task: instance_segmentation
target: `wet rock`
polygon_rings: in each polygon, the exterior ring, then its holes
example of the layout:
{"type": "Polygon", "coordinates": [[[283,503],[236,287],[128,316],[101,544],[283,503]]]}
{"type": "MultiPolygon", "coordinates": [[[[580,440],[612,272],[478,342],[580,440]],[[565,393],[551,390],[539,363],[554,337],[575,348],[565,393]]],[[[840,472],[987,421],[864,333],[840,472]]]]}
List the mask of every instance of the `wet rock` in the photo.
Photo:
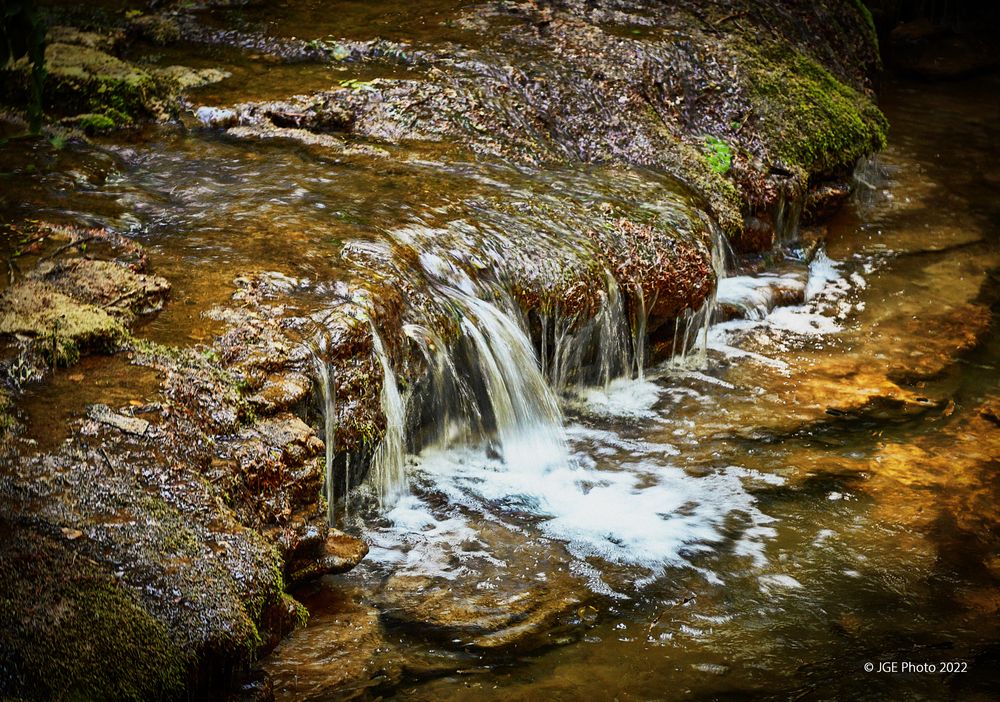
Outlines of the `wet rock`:
{"type": "Polygon", "coordinates": [[[163,79],[174,83],[179,91],[184,92],[193,89],[220,82],[231,76],[229,72],[218,69],[210,68],[195,69],[185,66],[175,65],[157,69],[156,74],[163,79]]]}
{"type": "Polygon", "coordinates": [[[277,101],[260,104],[251,104],[237,108],[241,115],[241,121],[250,124],[258,123],[265,120],[280,128],[306,129],[317,132],[346,131],[350,129],[354,121],[354,116],[351,111],[335,101],[331,95],[298,96],[287,101],[277,101]]]}
{"type": "Polygon", "coordinates": [[[158,45],[165,45],[182,40],[182,29],[175,17],[165,13],[152,13],[131,17],[128,21],[128,30],[131,35],[144,39],[158,45]]]}
{"type": "Polygon", "coordinates": [[[568,573],[566,561],[558,546],[547,541],[525,542],[522,535],[488,522],[477,524],[475,536],[463,542],[448,545],[444,574],[420,573],[421,563],[399,567],[385,582],[376,599],[383,621],[425,637],[447,642],[454,647],[482,650],[529,649],[556,643],[556,634],[566,631],[587,587],[568,573]]]}
{"type": "Polygon", "coordinates": [[[88,416],[98,422],[115,428],[127,433],[137,435],[144,435],[149,428],[150,423],[145,420],[117,413],[112,410],[106,405],[97,404],[90,407],[88,411],[88,416]]]}
{"type": "Polygon", "coordinates": [[[259,534],[240,525],[193,465],[176,455],[165,455],[175,446],[156,442],[164,428],[160,426],[154,436],[137,437],[108,428],[91,439],[78,437],[53,454],[20,459],[17,472],[0,481],[4,557],[0,596],[9,604],[0,614],[7,635],[1,645],[9,674],[0,684],[3,693],[28,699],[45,699],[71,688],[94,698],[157,698],[181,695],[185,689],[206,691],[228,684],[230,672],[240,669],[264,642],[294,625],[283,600],[280,562],[271,545],[259,534]],[[40,597],[38,584],[48,583],[40,597]],[[107,660],[122,662],[109,668],[107,660]]]}
{"type": "Polygon", "coordinates": [[[228,129],[226,134],[239,138],[276,139],[285,139],[298,142],[307,146],[320,148],[327,152],[331,151],[348,155],[358,155],[382,157],[389,157],[389,151],[376,147],[349,143],[343,139],[329,134],[318,134],[310,130],[299,128],[264,125],[250,125],[248,126],[235,126],[228,129]]]}
{"type": "Polygon", "coordinates": [[[126,337],[126,331],[122,323],[100,308],[77,301],[59,292],[52,286],[36,280],[27,280],[7,289],[0,298],[0,337],[13,337],[31,342],[51,364],[68,365],[74,363],[83,352],[112,352],[118,349],[126,337]]]}
{"type": "Polygon", "coordinates": [[[161,116],[165,114],[170,91],[167,85],[146,71],[97,49],[74,44],[54,43],[46,48],[46,63],[47,77],[45,91],[46,109],[56,114],[98,113],[108,115],[118,123],[127,123],[135,119],[161,116]]]}
{"type": "Polygon", "coordinates": [[[262,528],[286,523],[292,515],[303,510],[318,511],[318,499],[323,483],[323,475],[318,458],[324,446],[311,428],[294,415],[284,414],[254,423],[240,429],[234,440],[226,441],[218,446],[210,473],[212,479],[226,491],[230,502],[244,523],[262,528]]]}
{"type": "Polygon", "coordinates": [[[636,222],[627,218],[617,218],[610,221],[607,227],[597,230],[594,235],[599,247],[607,258],[615,277],[628,291],[640,286],[647,313],[651,318],[650,327],[655,329],[658,320],[676,318],[684,309],[698,309],[713,290],[716,282],[712,268],[711,249],[712,244],[706,228],[693,217],[686,222],[694,231],[684,236],[666,222],[636,222]]]}
{"type": "Polygon", "coordinates": [[[161,309],[170,285],[162,278],[142,272],[146,264],[141,247],[99,230],[53,230],[48,253],[20,280],[0,295],[0,340],[17,339],[52,364],[65,365],[73,363],[85,352],[109,353],[120,349],[129,337],[125,327],[141,315],[161,309]],[[74,254],[88,244],[94,245],[91,256],[102,255],[104,259],[82,257],[74,254]],[[70,241],[52,249],[65,236],[70,241]]]}
{"type": "Polygon", "coordinates": [[[169,283],[161,277],[136,272],[111,261],[76,258],[57,262],[47,262],[39,265],[32,273],[32,277],[44,281],[66,295],[76,300],[105,310],[126,321],[131,321],[136,316],[161,310],[170,289],[169,283]]]}
{"type": "Polygon", "coordinates": [[[321,700],[334,698],[349,699],[363,697],[394,686],[402,679],[404,661],[385,635],[376,609],[361,603],[349,594],[330,593],[337,601],[323,606],[328,614],[311,619],[308,627],[298,630],[281,643],[261,665],[272,679],[276,697],[283,700],[321,700]]]}
{"type": "Polygon", "coordinates": [[[268,376],[261,387],[247,399],[259,412],[270,413],[287,409],[303,401],[309,394],[312,389],[312,382],[309,377],[301,373],[290,372],[268,376]]]}
{"type": "Polygon", "coordinates": [[[76,45],[108,53],[112,53],[117,47],[123,38],[120,34],[108,33],[88,32],[72,26],[57,25],[49,28],[46,37],[47,44],[65,44],[76,45]]]}
{"type": "Polygon", "coordinates": [[[25,699],[53,699],[70,690],[90,699],[166,698],[183,695],[189,655],[181,641],[172,640],[166,625],[144,607],[142,593],[123,585],[122,579],[110,568],[79,555],[81,549],[72,542],[56,539],[43,531],[38,532],[4,518],[0,523],[4,536],[0,549],[0,592],[5,604],[0,613],[4,634],[0,643],[0,654],[5,673],[0,683],[0,694],[25,699]],[[108,671],[110,661],[129,661],[108,671]]]}
{"type": "Polygon", "coordinates": [[[806,198],[803,215],[807,221],[814,222],[822,221],[829,218],[840,209],[852,192],[849,183],[839,182],[824,183],[810,189],[806,198]]]}
{"type": "Polygon", "coordinates": [[[216,128],[226,128],[237,125],[239,121],[239,116],[234,110],[228,109],[223,109],[203,106],[196,110],[195,116],[204,126],[216,128]]]}
{"type": "Polygon", "coordinates": [[[367,554],[369,550],[368,545],[362,540],[332,529],[325,542],[323,551],[326,565],[331,568],[330,573],[346,572],[358,564],[367,554]]]}
{"type": "MultiPolygon", "coordinates": [[[[806,184],[844,175],[859,157],[884,145],[886,122],[870,100],[870,79],[880,65],[872,26],[856,4],[844,1],[827,6],[773,7],[767,3],[729,3],[652,5],[637,17],[610,3],[565,3],[557,8],[491,3],[461,15],[458,23],[480,33],[488,50],[461,49],[457,61],[452,47],[423,52],[430,69],[418,79],[379,79],[274,103],[245,104],[237,107],[242,126],[306,129],[323,134],[333,130],[388,143],[459,141],[480,155],[535,164],[571,161],[627,163],[671,174],[695,192],[731,237],[740,238],[744,212],[774,210],[782,196],[804,192],[806,184]],[[707,134],[731,154],[727,168],[714,168],[704,147],[707,134]],[[629,36],[615,29],[620,22],[658,29],[629,36]],[[742,19],[721,29],[712,23],[735,15],[742,19]],[[807,26],[810,43],[801,43],[807,26]],[[775,39],[761,43],[761,34],[775,39]]],[[[763,237],[752,237],[739,245],[745,249],[771,245],[763,237]]],[[[322,50],[320,60],[336,60],[335,53],[322,50]]],[[[236,43],[254,45],[248,36],[236,43]]],[[[382,61],[401,54],[388,51],[382,61]]],[[[295,53],[291,38],[285,48],[295,53]]]]}
{"type": "Polygon", "coordinates": [[[328,535],[316,545],[305,542],[289,557],[286,567],[289,583],[300,583],[323,575],[344,573],[356,567],[368,553],[369,547],[364,541],[334,529],[330,529],[328,535]]]}
{"type": "Polygon", "coordinates": [[[990,403],[980,408],[979,412],[980,416],[997,425],[1000,426],[1000,406],[995,403],[990,403]]]}
{"type": "Polygon", "coordinates": [[[397,575],[388,580],[380,597],[381,614],[387,621],[461,646],[482,649],[497,649],[543,645],[562,617],[573,611],[580,603],[579,594],[570,588],[562,589],[553,584],[524,584],[523,588],[488,590],[479,590],[473,585],[416,576],[397,575]]]}
{"type": "Polygon", "coordinates": [[[720,283],[717,292],[715,318],[718,322],[741,318],[750,319],[761,319],[777,307],[803,304],[808,275],[806,271],[754,276],[735,276],[727,278],[720,283]]]}

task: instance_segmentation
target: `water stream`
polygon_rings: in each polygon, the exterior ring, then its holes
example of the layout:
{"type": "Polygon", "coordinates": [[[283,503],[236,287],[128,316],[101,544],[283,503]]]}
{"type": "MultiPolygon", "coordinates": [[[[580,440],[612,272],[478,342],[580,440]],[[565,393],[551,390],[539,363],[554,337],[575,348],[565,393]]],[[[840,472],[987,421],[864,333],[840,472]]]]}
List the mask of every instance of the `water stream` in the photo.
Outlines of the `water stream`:
{"type": "MultiPolygon", "coordinates": [[[[51,154],[64,178],[55,197],[31,183],[10,183],[15,196],[39,218],[92,222],[129,232],[149,248],[154,269],[174,284],[170,306],[138,332],[161,342],[198,344],[218,333],[218,324],[201,313],[230,301],[235,272],[269,270],[298,282],[291,305],[303,316],[329,311],[334,285],[348,286],[378,303],[378,277],[356,262],[361,253],[406,250],[404,271],[455,327],[446,335],[430,313],[404,319],[398,331],[428,368],[422,383],[403,384],[387,329],[371,326],[386,428],[367,479],[382,509],[330,499],[328,519],[368,540],[370,556],[350,574],[327,577],[297,593],[313,617],[263,661],[280,700],[388,697],[412,700],[598,699],[615,690],[618,699],[993,699],[1000,669],[1000,434],[985,408],[1000,400],[996,369],[1000,340],[996,323],[969,342],[972,317],[995,315],[1000,211],[996,170],[1000,83],[989,77],[984,84],[885,85],[884,105],[894,129],[889,150],[858,174],[859,193],[828,227],[825,245],[810,259],[795,243],[801,210],[789,201],[781,212],[782,244],[766,268],[736,259],[712,227],[713,267],[719,287],[702,308],[685,311],[673,330],[667,361],[655,366],[647,325],[654,302],[601,270],[591,272],[599,307],[587,323],[555,304],[526,316],[504,278],[506,244],[516,240],[537,246],[537,260],[517,261],[543,281],[586,267],[573,215],[591,201],[626,203],[681,220],[692,207],[672,185],[636,169],[535,170],[476,160],[459,146],[415,147],[385,156],[316,153],[293,143],[246,143],[207,131],[161,128],[147,142],[90,153],[51,154]],[[965,662],[967,673],[943,675],[864,674],[865,662],[965,662]]],[[[55,426],[89,402],[125,402],[156,380],[144,377],[121,389],[122,361],[94,358],[29,392],[24,405],[31,426],[55,426]]],[[[336,381],[321,345],[316,348],[317,432],[326,438],[326,495],[349,494],[351,470],[336,474],[336,381]]],[[[372,19],[353,2],[350,28],[372,19]]],[[[283,31],[309,28],[309,17],[295,15],[283,31]]],[[[242,99],[255,82],[248,77],[234,88],[242,99]]],[[[222,103],[226,85],[205,89],[222,103]]],[[[253,76],[254,65],[239,65],[238,76],[253,76]]],[[[265,95],[289,86],[255,85],[265,95]]]]}
{"type": "MultiPolygon", "coordinates": [[[[996,304],[988,282],[999,264],[995,201],[983,197],[990,185],[970,178],[959,160],[939,156],[940,129],[961,130],[963,159],[982,159],[977,149],[995,148],[974,109],[937,122],[920,118],[922,101],[957,99],[946,88],[929,96],[906,86],[890,86],[886,105],[897,131],[890,150],[864,172],[861,196],[830,225],[827,246],[806,263],[794,254],[763,272],[745,272],[716,252],[718,314],[691,312],[677,325],[674,357],[660,367],[644,368],[641,320],[623,320],[619,289],[610,285],[595,324],[600,361],[591,382],[567,382],[570,334],[560,331],[558,315],[542,322],[541,348],[532,350],[521,321],[465,291],[442,291],[459,309],[489,407],[477,407],[476,389],[444,390],[467,408],[443,410],[449,439],[428,444],[406,459],[411,488],[383,518],[360,527],[373,548],[366,564],[302,596],[316,604],[314,624],[282,645],[267,664],[287,698],[321,698],[334,673],[303,674],[293,661],[325,656],[323,626],[359,606],[383,611],[393,653],[409,666],[394,694],[407,700],[590,698],[615,689],[621,698],[987,699],[996,675],[1000,567],[996,554],[996,436],[978,409],[996,395],[996,331],[965,359],[954,354],[953,325],[962,325],[971,306],[996,304]],[[405,599],[433,591],[439,582],[470,609],[501,606],[505,592],[550,601],[575,588],[578,604],[536,653],[493,655],[469,632],[426,638],[405,599]],[[864,662],[893,661],[964,662],[967,674],[864,676],[864,662]],[[324,599],[325,587],[347,590],[347,602],[324,599]],[[495,434],[467,431],[492,415],[495,434]],[[436,663],[462,674],[434,673],[436,663]],[[565,435],[566,459],[554,450],[565,435]]],[[[461,386],[467,363],[425,329],[413,328],[441,388],[461,386]]],[[[997,109],[963,94],[978,110],[997,109]]]]}

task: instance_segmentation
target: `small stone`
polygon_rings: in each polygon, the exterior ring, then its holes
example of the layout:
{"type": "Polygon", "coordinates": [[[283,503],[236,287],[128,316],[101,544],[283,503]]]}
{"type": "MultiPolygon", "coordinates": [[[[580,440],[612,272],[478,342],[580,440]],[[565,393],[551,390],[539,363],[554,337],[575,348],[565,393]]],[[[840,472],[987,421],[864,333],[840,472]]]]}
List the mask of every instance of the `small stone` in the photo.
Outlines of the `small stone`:
{"type": "Polygon", "coordinates": [[[235,126],[239,123],[239,118],[234,110],[203,106],[197,109],[195,116],[204,126],[214,128],[227,128],[235,126]]]}
{"type": "Polygon", "coordinates": [[[91,405],[88,411],[88,416],[92,419],[98,422],[115,428],[127,433],[137,435],[141,435],[145,434],[149,427],[150,423],[145,420],[116,413],[106,405],[100,404],[91,405]]]}
{"type": "Polygon", "coordinates": [[[83,532],[77,529],[62,527],[61,531],[66,538],[71,541],[79,539],[83,536],[83,532]]]}

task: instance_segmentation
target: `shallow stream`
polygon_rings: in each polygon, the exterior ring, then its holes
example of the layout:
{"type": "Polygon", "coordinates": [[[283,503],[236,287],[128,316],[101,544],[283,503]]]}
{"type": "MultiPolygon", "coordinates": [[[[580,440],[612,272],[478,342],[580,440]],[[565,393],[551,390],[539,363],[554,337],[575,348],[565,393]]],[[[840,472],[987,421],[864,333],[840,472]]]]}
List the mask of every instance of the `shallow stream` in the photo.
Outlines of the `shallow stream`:
{"type": "MultiPolygon", "coordinates": [[[[1000,680],[1000,435],[997,422],[1000,333],[993,322],[1000,251],[997,161],[1000,83],[993,79],[946,85],[888,83],[881,103],[893,127],[888,150],[858,172],[857,197],[829,224],[825,244],[812,256],[796,247],[777,253],[763,271],[732,260],[718,300],[737,317],[707,328],[707,355],[635,371],[634,357],[616,362],[618,378],[595,386],[548,384],[532,350],[471,292],[449,279],[448,294],[468,312],[470,341],[499,364],[481,383],[506,382],[510,433],[501,444],[456,440],[446,426],[438,443],[402,457],[406,478],[379,517],[338,504],[339,524],[370,542],[370,557],[348,575],[329,577],[297,594],[313,613],[309,625],[286,639],[262,665],[273,676],[278,699],[328,699],[379,694],[412,700],[623,699],[994,699],[1000,680]],[[937,673],[864,671],[885,662],[935,664],[937,673]],[[802,304],[776,305],[789,290],[802,304]]],[[[492,242],[537,233],[539,250],[565,253],[572,220],[476,223],[482,201],[547,201],[557,213],[594,198],[684,209],[684,197],[649,173],[596,167],[571,172],[535,171],[480,161],[455,146],[410,146],[397,152],[327,152],[287,142],[248,143],[196,128],[159,128],[133,144],[6,155],[30,176],[11,183],[1,207],[3,216],[91,222],[131,232],[149,248],[153,268],[173,283],[171,303],[138,334],[166,343],[205,343],[219,328],[201,313],[229,301],[235,274],[274,271],[296,281],[302,313],[323,309],[333,280],[364,287],[363,272],[342,254],[347,245],[409,245],[444,258],[468,221],[492,242]]],[[[56,427],[94,401],[119,405],[155,394],[156,378],[114,359],[92,358],[32,391],[24,404],[31,427],[56,427]]],[[[205,102],[271,97],[328,83],[330,67],[255,73],[254,62],[230,56],[235,80],[203,89],[205,102]]],[[[279,33],[333,32],[296,14],[279,33]]],[[[37,435],[39,450],[48,450],[61,435],[37,435]]],[[[423,24],[402,12],[419,42],[423,24]]],[[[205,64],[218,65],[227,55],[209,52],[205,64]]]]}

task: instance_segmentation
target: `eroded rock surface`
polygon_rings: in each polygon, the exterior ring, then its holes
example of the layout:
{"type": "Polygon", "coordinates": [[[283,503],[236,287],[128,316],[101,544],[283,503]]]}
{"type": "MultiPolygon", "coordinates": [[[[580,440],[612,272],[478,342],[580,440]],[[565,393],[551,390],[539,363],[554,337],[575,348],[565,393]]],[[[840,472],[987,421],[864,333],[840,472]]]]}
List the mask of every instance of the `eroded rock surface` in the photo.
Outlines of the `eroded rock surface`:
{"type": "Polygon", "coordinates": [[[42,229],[37,236],[48,244],[45,253],[25,275],[0,295],[0,342],[6,345],[7,365],[31,363],[30,357],[42,359],[52,365],[67,365],[76,361],[84,352],[113,352],[123,347],[128,338],[127,328],[139,316],[161,309],[170,288],[167,280],[146,272],[146,258],[137,246],[119,235],[103,230],[57,229],[42,229]]]}

